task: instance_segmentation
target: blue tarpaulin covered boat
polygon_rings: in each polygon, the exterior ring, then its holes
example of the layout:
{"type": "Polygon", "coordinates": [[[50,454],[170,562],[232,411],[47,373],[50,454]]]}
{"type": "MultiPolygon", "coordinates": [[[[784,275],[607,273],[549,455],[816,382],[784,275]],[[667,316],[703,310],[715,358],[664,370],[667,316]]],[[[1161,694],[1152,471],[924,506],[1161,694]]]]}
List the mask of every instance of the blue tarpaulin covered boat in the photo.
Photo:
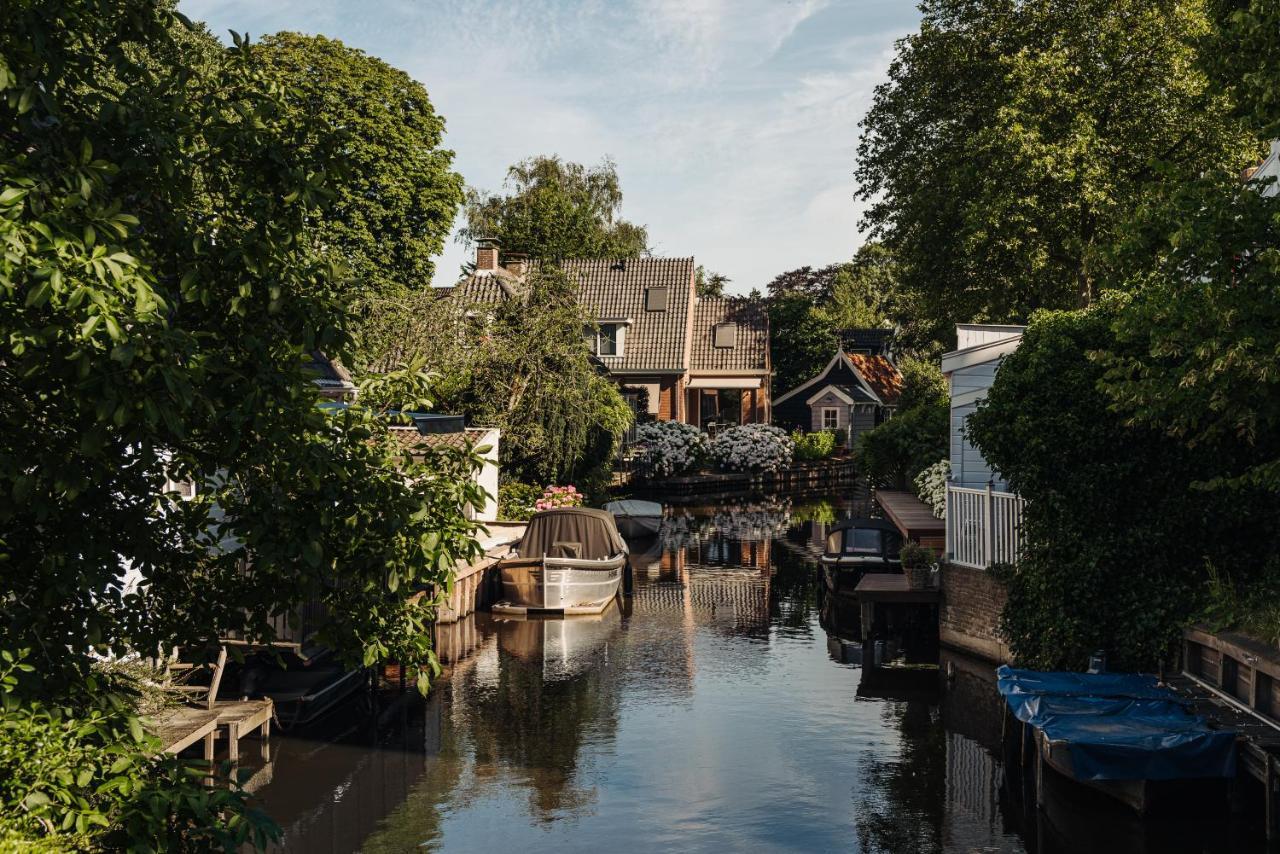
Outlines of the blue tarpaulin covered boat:
{"type": "Polygon", "coordinates": [[[1154,676],[1137,674],[1040,672],[1003,666],[997,671],[998,687],[1014,716],[1040,733],[1037,738],[1041,759],[1063,775],[1105,791],[1143,812],[1147,808],[1148,783],[1232,778],[1236,772],[1235,732],[1211,728],[1203,718],[1191,713],[1176,693],[1160,686],[1154,676]]]}

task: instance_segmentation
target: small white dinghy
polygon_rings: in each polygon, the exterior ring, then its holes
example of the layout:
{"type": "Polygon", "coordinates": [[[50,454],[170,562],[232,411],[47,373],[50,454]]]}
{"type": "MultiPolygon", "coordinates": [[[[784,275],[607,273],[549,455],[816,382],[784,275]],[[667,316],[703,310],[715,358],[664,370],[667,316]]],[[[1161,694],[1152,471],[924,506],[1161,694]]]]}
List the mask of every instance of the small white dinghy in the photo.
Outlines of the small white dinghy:
{"type": "Polygon", "coordinates": [[[656,535],[660,530],[663,518],[663,506],[656,502],[634,499],[625,499],[606,503],[603,509],[613,514],[619,531],[626,537],[639,539],[656,535]]]}

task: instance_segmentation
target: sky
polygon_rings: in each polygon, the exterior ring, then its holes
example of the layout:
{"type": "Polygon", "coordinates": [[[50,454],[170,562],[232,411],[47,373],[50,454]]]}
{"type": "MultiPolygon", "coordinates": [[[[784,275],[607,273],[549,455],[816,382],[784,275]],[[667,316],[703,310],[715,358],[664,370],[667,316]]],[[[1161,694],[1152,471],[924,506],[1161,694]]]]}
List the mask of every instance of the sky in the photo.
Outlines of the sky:
{"type": "MultiPolygon", "coordinates": [[[[535,154],[553,154],[590,165],[609,157],[616,163],[623,191],[622,218],[647,226],[654,255],[693,256],[710,270],[728,275],[733,293],[762,288],[779,273],[807,265],[824,265],[849,258],[861,242],[854,175],[858,125],[889,65],[895,40],[918,28],[918,12],[908,0],[325,0],[181,0],[180,9],[226,39],[230,28],[255,37],[283,30],[324,34],[385,60],[422,82],[446,124],[445,145],[456,153],[454,165],[471,187],[500,190],[509,164],[535,154]]],[[[469,251],[451,237],[437,265],[435,285],[451,284],[469,251]]]]}

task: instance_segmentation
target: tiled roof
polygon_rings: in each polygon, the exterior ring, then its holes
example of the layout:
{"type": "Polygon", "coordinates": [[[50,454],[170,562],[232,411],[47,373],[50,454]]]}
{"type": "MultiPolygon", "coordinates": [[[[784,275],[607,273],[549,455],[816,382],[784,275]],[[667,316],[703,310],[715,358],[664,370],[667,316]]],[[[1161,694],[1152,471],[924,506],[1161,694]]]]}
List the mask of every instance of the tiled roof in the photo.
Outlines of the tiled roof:
{"type": "MultiPolygon", "coordinates": [[[[624,334],[623,354],[620,358],[604,357],[599,360],[611,371],[682,372],[688,368],[689,360],[685,345],[695,265],[693,258],[627,258],[623,259],[573,259],[560,262],[561,269],[579,285],[579,298],[586,311],[597,320],[631,321],[624,334]],[[646,311],[646,289],[654,287],[667,287],[667,305],[664,311],[646,311]]],[[[470,303],[497,302],[519,294],[519,279],[504,270],[477,272],[459,284],[455,292],[470,303]]]]}
{"type": "Polygon", "coordinates": [[[738,298],[700,298],[696,300],[692,337],[692,357],[691,372],[740,370],[746,372],[765,372],[768,368],[768,317],[763,301],[738,298]],[[733,323],[737,325],[735,347],[714,347],[714,329],[720,323],[733,323]]]}
{"type": "Polygon", "coordinates": [[[856,402],[863,403],[872,403],[876,402],[865,390],[861,385],[836,382],[817,385],[806,397],[806,401],[823,393],[826,389],[835,388],[839,390],[856,402]]]}
{"type": "Polygon", "coordinates": [[[490,430],[483,428],[469,428],[462,432],[421,434],[416,427],[402,426],[392,426],[389,430],[391,437],[402,451],[414,452],[419,446],[438,447],[445,446],[463,449],[469,444],[478,445],[490,430]]]}
{"type": "Polygon", "coordinates": [[[886,405],[893,405],[897,400],[903,387],[903,378],[895,365],[885,356],[870,356],[854,353],[847,356],[867,384],[871,387],[886,405]]]}
{"type": "Polygon", "coordinates": [[[837,330],[837,337],[841,346],[846,352],[861,349],[869,350],[872,354],[881,355],[885,353],[889,343],[894,334],[894,330],[879,328],[849,328],[837,330]]]}

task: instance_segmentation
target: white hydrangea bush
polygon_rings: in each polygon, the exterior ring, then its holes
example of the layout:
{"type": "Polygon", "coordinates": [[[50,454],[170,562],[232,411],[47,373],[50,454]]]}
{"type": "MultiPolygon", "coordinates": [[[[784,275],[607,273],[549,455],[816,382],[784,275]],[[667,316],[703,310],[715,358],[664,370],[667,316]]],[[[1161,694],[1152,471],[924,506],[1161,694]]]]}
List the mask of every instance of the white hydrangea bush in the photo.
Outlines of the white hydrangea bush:
{"type": "Polygon", "coordinates": [[[636,429],[636,440],[642,447],[641,459],[648,465],[654,475],[669,476],[685,472],[697,466],[705,455],[708,445],[706,435],[696,427],[675,421],[659,421],[639,425],[636,429]]]}
{"type": "Polygon", "coordinates": [[[946,503],[946,487],[952,470],[949,459],[944,459],[930,466],[919,473],[914,480],[919,498],[932,509],[933,515],[940,519],[944,518],[946,503]]]}
{"type": "Polygon", "coordinates": [[[764,424],[746,424],[725,429],[710,443],[710,455],[721,468],[740,471],[776,471],[789,466],[794,456],[795,444],[786,431],[776,426],[764,424]]]}

